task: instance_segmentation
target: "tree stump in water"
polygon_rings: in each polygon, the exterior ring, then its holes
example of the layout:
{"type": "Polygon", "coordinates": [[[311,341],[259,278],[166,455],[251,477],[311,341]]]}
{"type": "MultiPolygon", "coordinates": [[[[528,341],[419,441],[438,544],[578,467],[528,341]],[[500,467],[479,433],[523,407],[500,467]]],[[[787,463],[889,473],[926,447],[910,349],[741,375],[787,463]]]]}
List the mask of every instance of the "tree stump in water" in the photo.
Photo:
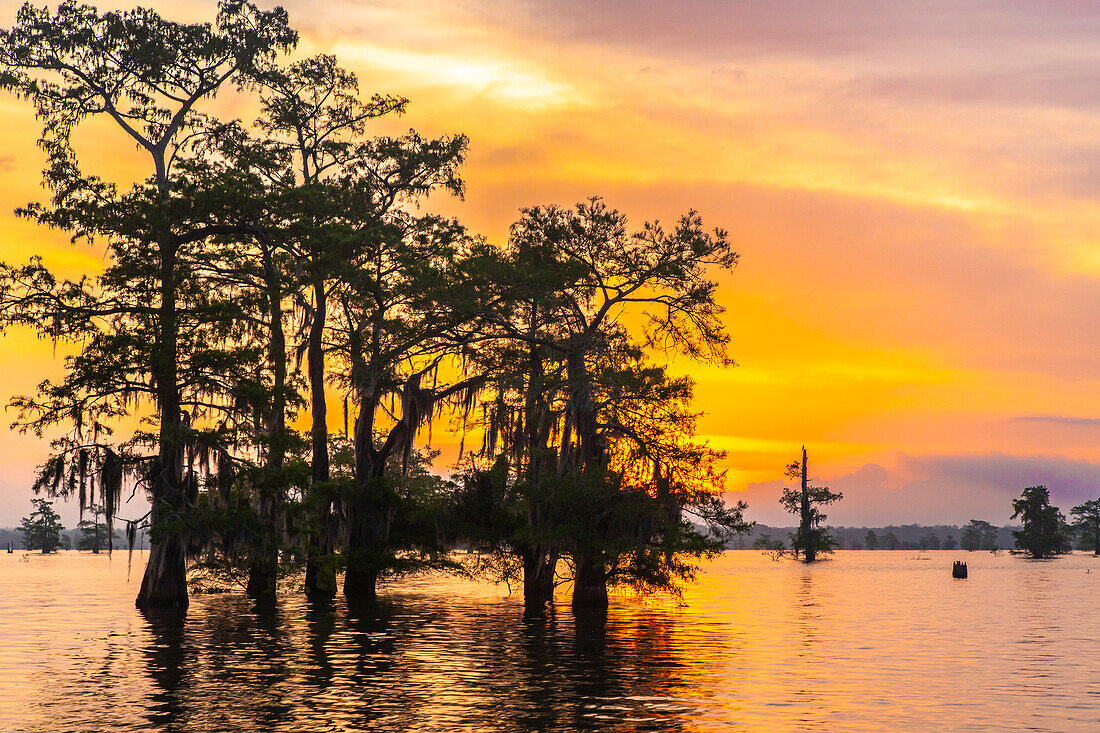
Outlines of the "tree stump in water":
{"type": "Polygon", "coordinates": [[[968,576],[966,562],[955,561],[953,566],[952,573],[953,578],[960,579],[966,579],[968,576]]]}

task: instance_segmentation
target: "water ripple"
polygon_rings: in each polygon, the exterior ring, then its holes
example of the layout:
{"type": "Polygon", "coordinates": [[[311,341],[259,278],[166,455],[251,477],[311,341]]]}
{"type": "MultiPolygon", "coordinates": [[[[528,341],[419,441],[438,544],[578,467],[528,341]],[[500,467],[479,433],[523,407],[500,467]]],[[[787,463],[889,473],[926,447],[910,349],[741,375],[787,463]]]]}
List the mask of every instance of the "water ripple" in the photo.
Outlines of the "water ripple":
{"type": "Polygon", "coordinates": [[[951,561],[964,553],[930,553],[931,562],[888,552],[846,552],[811,568],[733,551],[706,568],[681,605],[616,596],[606,621],[572,617],[566,598],[544,619],[524,619],[520,602],[500,588],[438,577],[420,578],[385,589],[383,602],[371,613],[355,613],[341,603],[315,608],[297,596],[283,599],[275,615],[256,615],[245,598],[232,595],[197,597],[186,616],[144,617],[132,609],[141,560],[127,582],[125,559],[64,553],[55,557],[0,555],[0,730],[41,731],[600,731],[807,730],[848,731],[1077,731],[1100,729],[1100,683],[1093,660],[1100,658],[1100,613],[1093,603],[1100,575],[1086,573],[1097,561],[1081,554],[1051,563],[1032,563],[1006,556],[966,554],[971,578],[957,582],[950,577],[951,561]]]}

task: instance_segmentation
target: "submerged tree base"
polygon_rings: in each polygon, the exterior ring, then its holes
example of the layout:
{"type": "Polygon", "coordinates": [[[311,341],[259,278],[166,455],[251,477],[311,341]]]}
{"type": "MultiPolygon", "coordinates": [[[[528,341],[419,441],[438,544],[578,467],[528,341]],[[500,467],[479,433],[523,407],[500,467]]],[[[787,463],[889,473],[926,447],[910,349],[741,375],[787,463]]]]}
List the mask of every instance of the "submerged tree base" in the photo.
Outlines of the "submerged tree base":
{"type": "Polygon", "coordinates": [[[332,564],[311,558],[307,562],[305,577],[305,595],[312,601],[331,601],[337,596],[337,585],[335,569],[332,564]]]}
{"type": "Polygon", "coordinates": [[[277,560],[263,559],[265,560],[255,560],[250,564],[248,581],[246,589],[246,595],[254,600],[257,608],[264,609],[274,608],[276,604],[277,573],[277,560]]]}
{"type": "Polygon", "coordinates": [[[556,560],[549,562],[539,555],[533,552],[523,553],[523,593],[525,614],[531,614],[536,615],[545,613],[547,607],[553,603],[554,589],[554,573],[556,560]]]}
{"type": "Polygon", "coordinates": [[[166,545],[158,544],[152,546],[139,593],[135,602],[136,607],[141,610],[186,610],[189,604],[186,579],[186,567],[183,550],[177,541],[173,541],[166,545]]]}
{"type": "Polygon", "coordinates": [[[587,610],[596,609],[606,610],[609,606],[606,573],[603,567],[589,561],[579,561],[575,570],[574,587],[571,604],[574,610],[583,609],[587,610]]]}
{"type": "Polygon", "coordinates": [[[344,586],[344,594],[349,603],[373,605],[377,603],[377,573],[367,570],[358,569],[349,567],[345,573],[344,586]]]}

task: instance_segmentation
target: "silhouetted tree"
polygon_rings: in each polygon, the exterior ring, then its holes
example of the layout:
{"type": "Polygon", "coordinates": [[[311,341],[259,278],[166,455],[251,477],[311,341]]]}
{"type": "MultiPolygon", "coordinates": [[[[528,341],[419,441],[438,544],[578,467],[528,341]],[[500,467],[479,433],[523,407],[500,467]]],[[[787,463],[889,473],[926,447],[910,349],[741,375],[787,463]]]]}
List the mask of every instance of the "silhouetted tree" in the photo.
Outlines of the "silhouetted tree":
{"type": "Polygon", "coordinates": [[[53,509],[53,502],[36,497],[32,502],[34,509],[31,514],[21,520],[19,531],[22,535],[24,548],[30,550],[40,550],[44,554],[53,552],[63,545],[61,533],[64,529],[60,521],[60,517],[53,509]]]}
{"type": "Polygon", "coordinates": [[[980,550],[997,550],[997,528],[985,521],[972,519],[962,532],[960,543],[960,548],[967,551],[980,550]]]}
{"type": "Polygon", "coordinates": [[[556,559],[566,557],[572,571],[574,607],[606,608],[608,583],[643,584],[666,587],[687,572],[666,549],[679,544],[701,553],[706,536],[685,532],[683,512],[699,513],[718,535],[742,526],[741,504],[729,509],[691,485],[710,486],[714,452],[693,443],[694,417],[686,408],[691,382],[673,379],[643,360],[639,345],[682,352],[692,357],[729,365],[726,335],[706,268],[732,268],[737,259],[722,231],[705,232],[696,213],[685,215],[670,232],[653,222],[630,234],[623,215],[594,198],[569,210],[551,206],[526,209],[511,229],[505,260],[507,295],[484,318],[496,338],[507,345],[492,371],[494,390],[486,408],[488,458],[499,445],[512,459],[517,506],[529,510],[527,526],[509,549],[521,557],[525,578],[534,575],[540,582],[524,581],[530,608],[548,600],[556,559]],[[644,326],[634,334],[624,324],[631,312],[644,326]],[[694,467],[681,459],[694,455],[694,467]]]}
{"type": "Polygon", "coordinates": [[[112,549],[112,541],[111,532],[105,523],[99,521],[99,516],[103,513],[102,508],[93,504],[90,508],[93,514],[93,520],[80,520],[77,526],[79,533],[77,544],[77,550],[90,550],[94,554],[98,554],[101,549],[112,549]]]}
{"type": "Polygon", "coordinates": [[[774,561],[778,561],[787,552],[784,541],[777,538],[773,540],[767,533],[753,541],[753,548],[760,550],[762,554],[768,556],[774,561]]]}
{"type": "Polygon", "coordinates": [[[864,544],[867,550],[879,550],[880,548],[879,540],[876,534],[873,530],[869,530],[865,535],[864,544]]]}
{"type": "Polygon", "coordinates": [[[382,216],[395,204],[409,201],[408,179],[398,180],[372,164],[377,162],[376,150],[391,139],[373,140],[365,137],[368,122],[386,115],[404,113],[408,101],[404,98],[377,94],[365,101],[360,97],[357,77],[339,66],[334,56],[318,55],[284,67],[265,68],[251,78],[261,97],[262,111],[257,125],[266,136],[264,143],[286,167],[273,172],[279,181],[281,206],[269,226],[281,227],[280,244],[300,273],[300,293],[297,304],[303,313],[311,422],[312,468],[311,500],[319,514],[317,533],[309,550],[305,584],[307,594],[315,598],[330,598],[336,593],[333,553],[338,523],[332,513],[326,386],[325,335],[329,320],[329,298],[339,282],[354,269],[364,229],[377,231],[382,216]],[[363,207],[345,195],[349,186],[361,195],[364,190],[378,194],[363,207]],[[360,236],[347,236],[358,229],[360,236]]]}
{"type": "Polygon", "coordinates": [[[787,511],[799,517],[799,527],[791,536],[792,551],[806,563],[811,563],[816,561],[820,553],[830,553],[837,543],[827,528],[821,527],[822,522],[827,518],[820,508],[841,500],[844,495],[840,492],[834,492],[827,487],[810,486],[807,470],[807,451],[803,445],[801,462],[796,462],[787,466],[786,475],[790,478],[800,480],[800,488],[784,488],[781,497],[780,502],[787,511]]]}
{"type": "Polygon", "coordinates": [[[939,550],[941,547],[941,543],[937,535],[930,533],[920,538],[918,545],[919,550],[939,550]]]}
{"type": "MultiPolygon", "coordinates": [[[[142,608],[186,606],[185,539],[178,534],[178,520],[189,512],[189,479],[185,478],[184,459],[192,425],[181,395],[187,384],[179,375],[191,337],[186,310],[195,304],[182,296],[189,280],[190,246],[212,234],[202,223],[193,221],[178,193],[173,161],[204,121],[195,106],[296,43],[297,35],[287,27],[284,10],[265,12],[242,0],[222,0],[215,25],[185,25],[168,21],[149,9],[101,13],[91,6],[63,1],[55,13],[24,4],[13,28],[0,34],[0,80],[5,88],[31,99],[44,126],[40,143],[49,157],[45,178],[54,195],[50,206],[31,205],[23,213],[43,224],[71,231],[75,237],[102,236],[108,240],[110,262],[104,277],[59,285],[39,266],[10,272],[4,300],[16,304],[14,321],[38,325],[47,335],[87,343],[62,386],[43,386],[45,400],[20,407],[42,413],[38,423],[77,422],[76,434],[71,446],[61,446],[58,459],[87,461],[80,408],[90,398],[95,419],[93,440],[104,434],[98,420],[127,412],[136,395],[148,395],[156,406],[158,430],[146,440],[156,446],[157,456],[134,465],[152,498],[151,553],[136,604],[142,608]],[[89,117],[110,120],[147,155],[151,175],[124,195],[107,181],[81,173],[71,141],[72,130],[89,117]],[[102,376],[109,371],[116,377],[104,396],[102,376]],[[80,373],[81,360],[97,362],[80,373]],[[126,327],[141,321],[143,330],[126,327]]],[[[110,455],[98,444],[94,455],[107,462],[110,455]]],[[[107,494],[101,503],[112,508],[116,497],[107,494]]]]}
{"type": "MultiPolygon", "coordinates": [[[[418,433],[450,401],[469,404],[469,395],[483,381],[479,375],[463,377],[453,368],[472,315],[461,301],[467,252],[480,246],[455,222],[432,217],[409,217],[397,211],[379,212],[378,222],[364,222],[364,229],[351,234],[364,239],[356,274],[332,296],[339,307],[332,328],[332,352],[339,371],[335,378],[349,393],[355,416],[352,440],[355,456],[354,483],[343,486],[339,499],[344,519],[343,546],[347,562],[344,591],[349,598],[373,600],[378,575],[391,567],[397,555],[390,529],[404,508],[388,469],[406,466],[418,433]]],[[[450,180],[461,157],[461,145],[447,153],[420,149],[406,150],[399,145],[388,149],[387,155],[408,156],[409,160],[393,164],[408,168],[407,174],[424,178],[401,194],[414,200],[450,180]]],[[[373,193],[363,189],[359,210],[365,210],[373,193]]],[[[385,169],[391,164],[379,159],[374,163],[385,169]]],[[[394,173],[394,187],[400,186],[400,174],[394,173]]]]}
{"type": "Polygon", "coordinates": [[[1071,514],[1074,518],[1073,525],[1080,549],[1091,549],[1095,555],[1100,556],[1100,499],[1088,501],[1071,509],[1071,514]]]}
{"type": "Polygon", "coordinates": [[[1013,519],[1020,518],[1023,525],[1021,530],[1013,530],[1017,551],[1036,559],[1053,557],[1070,551],[1069,533],[1062,513],[1049,502],[1049,490],[1044,485],[1025,488],[1019,499],[1013,500],[1013,519]]]}

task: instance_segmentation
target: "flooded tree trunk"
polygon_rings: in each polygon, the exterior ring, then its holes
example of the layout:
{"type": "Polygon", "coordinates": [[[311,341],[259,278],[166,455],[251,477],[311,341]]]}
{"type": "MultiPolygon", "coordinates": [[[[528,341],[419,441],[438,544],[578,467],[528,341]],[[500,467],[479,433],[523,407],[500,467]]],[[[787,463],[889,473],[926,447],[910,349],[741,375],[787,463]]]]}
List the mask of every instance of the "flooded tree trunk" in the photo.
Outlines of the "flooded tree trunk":
{"type": "Polygon", "coordinates": [[[554,584],[554,572],[557,558],[553,555],[548,556],[539,549],[531,548],[521,552],[523,568],[523,591],[525,611],[529,613],[538,613],[543,611],[547,605],[553,602],[554,584]]]}
{"type": "Polygon", "coordinates": [[[385,477],[386,455],[373,446],[375,414],[380,398],[374,381],[361,390],[359,397],[359,413],[355,421],[354,442],[356,486],[354,495],[348,496],[344,507],[346,527],[345,555],[347,563],[344,584],[344,594],[349,602],[374,603],[377,598],[377,582],[380,571],[387,563],[387,553],[391,526],[396,514],[395,498],[385,477]]]}
{"type": "Polygon", "coordinates": [[[362,604],[374,604],[377,600],[377,586],[378,574],[373,570],[361,567],[353,567],[349,565],[345,575],[344,593],[349,603],[362,604]]]}
{"type": "Polygon", "coordinates": [[[344,582],[344,594],[349,602],[374,603],[377,598],[377,582],[381,568],[385,566],[390,530],[395,514],[395,509],[391,504],[385,485],[385,478],[380,476],[369,480],[366,486],[361,486],[358,497],[346,507],[347,539],[345,552],[347,563],[344,582]]]}
{"type": "Polygon", "coordinates": [[[804,562],[811,563],[816,560],[816,545],[809,499],[807,465],[807,451],[803,445],[801,468],[801,532],[803,543],[804,562]]]}
{"type": "Polygon", "coordinates": [[[603,564],[591,558],[581,556],[576,558],[576,564],[572,602],[572,606],[575,611],[584,609],[597,610],[606,609],[609,605],[606,574],[603,564]]]}
{"type": "Polygon", "coordinates": [[[251,561],[249,569],[249,577],[246,589],[246,595],[256,601],[257,605],[264,607],[274,607],[276,599],[277,579],[277,560],[270,557],[258,557],[251,561]]]}
{"type": "MultiPolygon", "coordinates": [[[[159,342],[153,352],[152,372],[158,389],[158,403],[160,423],[158,456],[150,470],[149,483],[152,488],[151,526],[155,528],[167,519],[176,520],[187,513],[186,498],[183,493],[183,470],[182,421],[177,367],[178,351],[177,332],[178,328],[175,285],[176,243],[165,237],[160,240],[161,301],[158,308],[160,321],[159,342]]],[[[186,559],[184,542],[177,529],[150,533],[150,552],[136,604],[139,609],[185,609],[188,605],[186,582],[186,559]]]]}
{"type": "MultiPolygon", "coordinates": [[[[268,347],[268,360],[273,376],[271,406],[266,425],[269,441],[265,480],[257,488],[259,495],[255,500],[254,508],[268,531],[274,531],[280,523],[284,532],[286,528],[283,473],[287,443],[285,424],[287,366],[285,333],[283,327],[282,291],[278,269],[270,247],[262,243],[266,290],[269,313],[270,337],[268,347]]],[[[275,603],[279,560],[277,548],[268,535],[262,534],[250,564],[246,594],[263,607],[273,607],[275,603]]]]}
{"type": "MultiPolygon", "coordinates": [[[[307,358],[307,366],[310,389],[312,460],[312,479],[314,484],[326,484],[330,479],[328,447],[327,406],[325,394],[323,336],[326,317],[326,293],[323,279],[315,276],[313,284],[315,308],[310,328],[307,358]]],[[[330,529],[332,506],[327,494],[320,502],[320,517],[317,541],[319,551],[308,556],[305,581],[306,593],[312,599],[325,600],[335,597],[336,591],[335,567],[327,560],[333,553],[334,538],[330,529]]]]}
{"type": "Polygon", "coordinates": [[[136,604],[140,610],[175,609],[186,609],[188,605],[186,582],[185,548],[179,538],[172,537],[166,541],[151,542],[148,561],[136,604]]]}

